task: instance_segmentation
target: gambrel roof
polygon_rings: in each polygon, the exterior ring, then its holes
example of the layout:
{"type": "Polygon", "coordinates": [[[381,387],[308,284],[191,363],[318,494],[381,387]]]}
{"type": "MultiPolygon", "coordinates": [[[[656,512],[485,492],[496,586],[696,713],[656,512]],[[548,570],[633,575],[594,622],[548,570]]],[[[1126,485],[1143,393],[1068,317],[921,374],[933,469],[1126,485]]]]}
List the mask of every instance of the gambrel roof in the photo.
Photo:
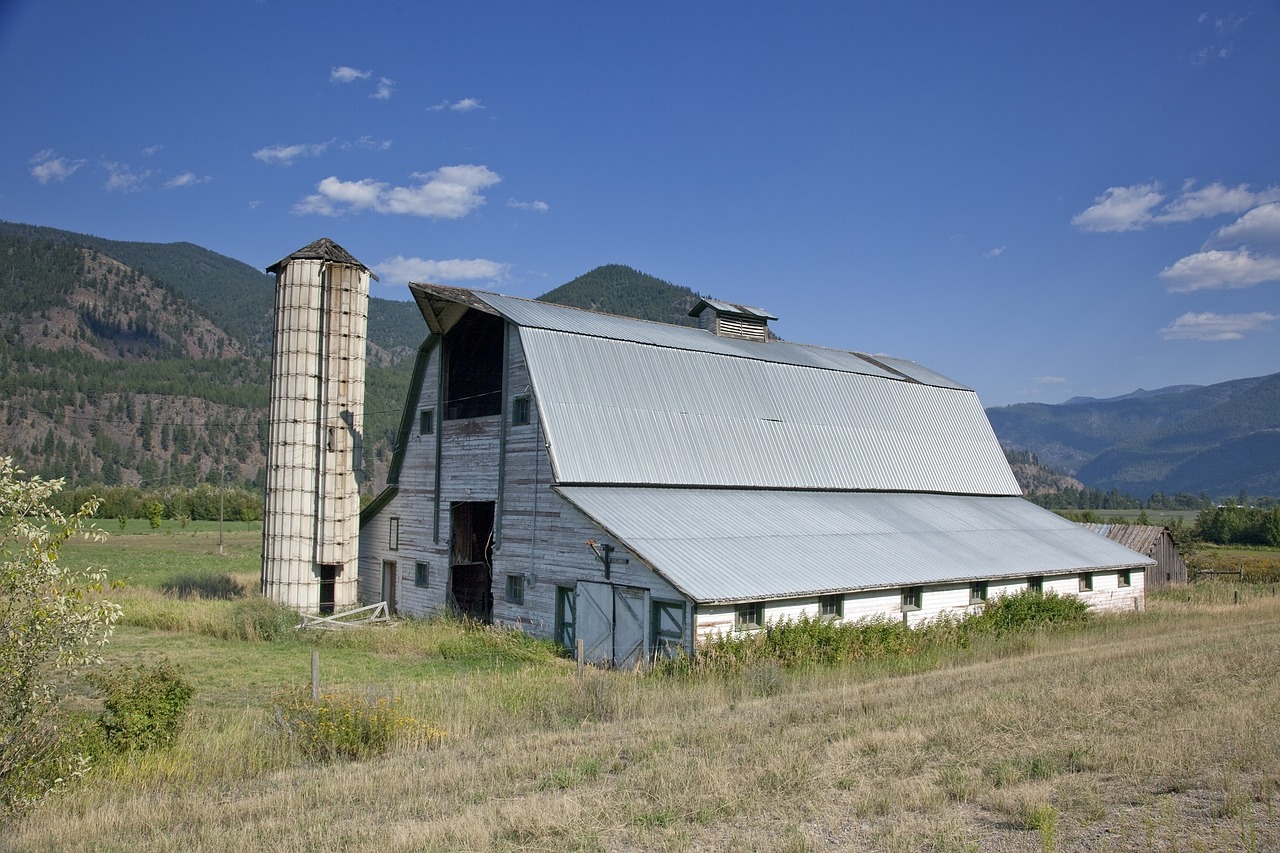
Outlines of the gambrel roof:
{"type": "Polygon", "coordinates": [[[1153,562],[1025,501],[975,392],[935,371],[905,360],[783,342],[737,340],[694,328],[631,319],[478,291],[413,283],[409,286],[433,333],[443,335],[470,309],[502,317],[517,330],[557,491],[633,554],[695,601],[708,603],[780,598],[948,581],[1140,567],[1153,562]]]}

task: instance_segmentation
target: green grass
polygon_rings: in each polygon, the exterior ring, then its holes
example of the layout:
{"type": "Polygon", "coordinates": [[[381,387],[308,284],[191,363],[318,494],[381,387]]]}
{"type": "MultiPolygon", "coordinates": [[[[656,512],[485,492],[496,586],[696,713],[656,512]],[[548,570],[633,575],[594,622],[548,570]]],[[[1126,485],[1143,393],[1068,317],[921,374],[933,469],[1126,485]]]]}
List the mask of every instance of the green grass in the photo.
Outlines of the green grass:
{"type": "Polygon", "coordinates": [[[1232,584],[1209,584],[1152,595],[1146,612],[1092,619],[1071,629],[977,636],[967,647],[931,647],[927,655],[804,668],[759,661],[739,671],[644,675],[588,669],[584,678],[546,642],[438,619],[346,634],[285,632],[272,641],[237,639],[225,628],[240,602],[167,597],[161,589],[170,573],[243,560],[236,576],[256,574],[256,540],[250,533],[221,558],[203,534],[132,536],[67,549],[66,559],[108,558],[135,580],[118,595],[134,623],[169,618],[174,631],[126,623],[107,650],[112,664],[171,659],[196,688],[191,718],[171,750],[105,760],[89,785],[44,806],[4,833],[1,848],[17,850],[376,849],[380,850],[828,849],[913,850],[1048,849],[1279,849],[1280,839],[1280,718],[1274,712],[1280,657],[1280,600],[1266,587],[1248,586],[1236,605],[1232,584]],[[394,748],[385,757],[319,766],[281,738],[272,716],[273,697],[309,685],[311,649],[319,649],[322,688],[352,697],[391,697],[408,716],[445,731],[439,745],[394,748]]]}

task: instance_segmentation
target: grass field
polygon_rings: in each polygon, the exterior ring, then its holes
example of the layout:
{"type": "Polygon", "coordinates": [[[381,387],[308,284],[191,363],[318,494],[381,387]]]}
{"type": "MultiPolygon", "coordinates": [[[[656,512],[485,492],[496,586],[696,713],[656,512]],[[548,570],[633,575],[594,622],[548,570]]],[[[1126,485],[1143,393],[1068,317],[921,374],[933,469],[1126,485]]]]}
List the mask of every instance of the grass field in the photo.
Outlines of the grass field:
{"type": "Polygon", "coordinates": [[[199,692],[178,743],[169,751],[109,759],[96,769],[91,783],[41,807],[0,837],[0,848],[16,850],[487,850],[1115,850],[1280,850],[1280,601],[1266,585],[1203,584],[1151,600],[1146,612],[1096,620],[1081,630],[990,638],[923,659],[890,660],[836,669],[789,671],[763,666],[731,676],[663,676],[589,670],[580,684],[574,666],[545,643],[442,621],[411,622],[351,635],[298,636],[290,628],[267,641],[233,625],[262,601],[179,599],[162,591],[175,575],[232,575],[251,590],[256,586],[259,532],[224,532],[225,555],[218,555],[216,530],[122,537],[67,547],[63,560],[96,562],[132,579],[118,594],[126,619],[107,652],[113,664],[167,658],[180,664],[199,692]],[[273,695],[309,684],[311,649],[319,649],[324,688],[399,697],[406,712],[446,730],[435,748],[405,746],[384,757],[355,763],[310,763],[281,739],[271,713],[273,695]]]}

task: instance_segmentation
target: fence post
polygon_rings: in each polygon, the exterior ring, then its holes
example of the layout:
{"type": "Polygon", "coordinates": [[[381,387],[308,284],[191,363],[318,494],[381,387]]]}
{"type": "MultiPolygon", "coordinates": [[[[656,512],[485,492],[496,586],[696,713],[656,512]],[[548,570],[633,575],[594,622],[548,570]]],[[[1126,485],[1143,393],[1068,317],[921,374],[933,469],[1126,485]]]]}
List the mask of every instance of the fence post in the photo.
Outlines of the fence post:
{"type": "Polygon", "coordinates": [[[577,638],[576,645],[577,678],[580,686],[583,684],[584,679],[585,657],[584,640],[577,638]]]}
{"type": "Polygon", "coordinates": [[[320,697],[319,653],[316,648],[311,651],[311,688],[313,701],[319,702],[320,697]]]}

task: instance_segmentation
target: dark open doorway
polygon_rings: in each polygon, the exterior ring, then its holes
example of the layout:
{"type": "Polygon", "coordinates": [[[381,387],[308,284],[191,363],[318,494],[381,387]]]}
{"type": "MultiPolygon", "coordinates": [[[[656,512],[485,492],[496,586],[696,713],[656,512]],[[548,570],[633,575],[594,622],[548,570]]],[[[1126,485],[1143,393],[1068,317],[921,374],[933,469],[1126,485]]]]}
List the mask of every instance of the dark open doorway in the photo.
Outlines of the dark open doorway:
{"type": "Polygon", "coordinates": [[[339,566],[332,564],[321,564],[320,569],[320,590],[319,611],[320,615],[332,615],[335,610],[335,587],[339,566]]]}
{"type": "Polygon", "coordinates": [[[495,512],[495,502],[455,502],[450,506],[452,535],[451,542],[450,590],[453,606],[461,615],[487,624],[492,621],[493,600],[492,583],[492,558],[495,512]]]}

